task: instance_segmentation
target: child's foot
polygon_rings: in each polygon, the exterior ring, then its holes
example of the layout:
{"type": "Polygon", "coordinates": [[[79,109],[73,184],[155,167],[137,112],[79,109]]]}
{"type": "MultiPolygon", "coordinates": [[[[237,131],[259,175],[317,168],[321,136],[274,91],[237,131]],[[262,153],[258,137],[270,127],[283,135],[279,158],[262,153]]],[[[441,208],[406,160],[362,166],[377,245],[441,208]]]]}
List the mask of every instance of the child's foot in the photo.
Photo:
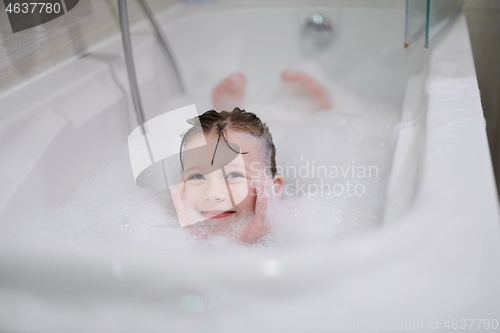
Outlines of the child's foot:
{"type": "Polygon", "coordinates": [[[331,103],[324,88],[316,80],[309,76],[301,72],[295,72],[284,70],[281,75],[281,78],[287,89],[295,96],[302,96],[310,98],[315,102],[316,110],[328,110],[332,108],[331,103]]]}
{"type": "Polygon", "coordinates": [[[236,107],[241,107],[245,96],[246,84],[246,78],[243,72],[238,72],[226,78],[217,85],[214,89],[212,93],[212,100],[214,108],[218,111],[232,111],[236,107]]]}

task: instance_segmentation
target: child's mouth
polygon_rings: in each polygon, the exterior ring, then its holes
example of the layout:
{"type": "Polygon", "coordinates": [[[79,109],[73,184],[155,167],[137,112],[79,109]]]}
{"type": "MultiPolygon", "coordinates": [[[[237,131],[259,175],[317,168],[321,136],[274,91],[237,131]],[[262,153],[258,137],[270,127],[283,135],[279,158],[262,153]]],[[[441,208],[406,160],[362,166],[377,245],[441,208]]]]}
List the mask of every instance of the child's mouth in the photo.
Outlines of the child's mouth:
{"type": "Polygon", "coordinates": [[[204,217],[209,218],[224,218],[236,213],[236,211],[202,211],[200,212],[204,217]]]}

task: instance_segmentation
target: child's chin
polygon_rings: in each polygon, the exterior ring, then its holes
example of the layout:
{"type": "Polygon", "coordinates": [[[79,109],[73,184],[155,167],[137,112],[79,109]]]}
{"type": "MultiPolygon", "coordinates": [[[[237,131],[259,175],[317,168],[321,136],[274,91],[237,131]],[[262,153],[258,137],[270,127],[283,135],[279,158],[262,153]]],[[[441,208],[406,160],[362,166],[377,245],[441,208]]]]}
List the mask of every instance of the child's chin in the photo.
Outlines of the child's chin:
{"type": "Polygon", "coordinates": [[[225,216],[213,217],[209,217],[199,214],[205,218],[203,221],[193,224],[193,226],[200,230],[201,230],[207,234],[219,234],[224,232],[230,228],[231,224],[235,222],[238,218],[236,213],[225,216]]]}
{"type": "Polygon", "coordinates": [[[194,227],[208,236],[213,235],[226,235],[229,237],[237,239],[246,226],[251,220],[254,216],[251,214],[243,214],[237,212],[225,217],[215,218],[210,218],[206,220],[192,225],[194,227]]]}
{"type": "Polygon", "coordinates": [[[205,213],[200,212],[200,216],[201,215],[206,219],[210,221],[214,221],[230,219],[231,218],[235,219],[235,216],[239,214],[235,211],[231,211],[229,212],[225,212],[218,215],[216,215],[205,213]]]}

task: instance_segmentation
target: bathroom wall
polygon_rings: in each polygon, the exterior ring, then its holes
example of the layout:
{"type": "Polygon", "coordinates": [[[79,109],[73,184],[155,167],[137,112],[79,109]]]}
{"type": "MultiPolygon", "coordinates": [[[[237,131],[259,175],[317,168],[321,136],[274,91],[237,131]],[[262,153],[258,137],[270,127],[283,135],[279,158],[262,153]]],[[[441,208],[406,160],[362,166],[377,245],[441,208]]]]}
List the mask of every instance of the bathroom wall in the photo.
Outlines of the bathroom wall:
{"type": "Polygon", "coordinates": [[[500,188],[500,0],[466,0],[465,12],[468,24],[478,82],[481,93],[481,99],[487,126],[487,130],[491,153],[497,181],[497,189],[500,188]]]}
{"type": "MultiPolygon", "coordinates": [[[[0,93],[8,88],[19,84],[75,55],[83,54],[89,46],[102,41],[119,31],[117,0],[81,0],[75,8],[65,15],[43,25],[13,34],[11,30],[5,9],[4,1],[0,1],[0,93]]],[[[335,2],[364,5],[374,0],[277,0],[273,2],[288,3],[305,3],[322,4],[335,2]]],[[[165,10],[172,5],[182,0],[147,0],[153,10],[157,13],[165,10]]],[[[144,17],[134,1],[129,0],[129,16],[132,25],[144,17]]],[[[268,0],[213,0],[220,2],[240,2],[249,3],[268,2],[268,0]]],[[[388,4],[401,3],[405,0],[377,0],[377,4],[388,4]]],[[[188,2],[195,3],[210,2],[209,0],[188,0],[188,2]]]]}
{"type": "MultiPolygon", "coordinates": [[[[119,32],[117,0],[81,0],[75,8],[65,15],[45,24],[17,33],[12,33],[3,1],[0,1],[0,93],[8,88],[19,84],[75,55],[83,54],[89,46],[96,44],[119,32]]],[[[317,4],[333,3],[366,4],[374,0],[276,0],[272,2],[287,3],[310,3],[317,4]]],[[[166,10],[172,5],[180,2],[182,0],[148,0],[149,4],[156,13],[166,10]]],[[[136,23],[144,17],[134,1],[129,0],[129,15],[131,24],[136,23]]],[[[268,2],[268,0],[213,0],[219,2],[236,2],[249,3],[268,2]]],[[[386,4],[403,3],[404,0],[377,0],[377,4],[386,4]]],[[[187,0],[193,3],[211,2],[208,0],[187,0]]]]}
{"type": "MultiPolygon", "coordinates": [[[[0,1],[0,93],[9,87],[19,84],[75,55],[83,54],[89,46],[98,43],[119,32],[118,6],[116,0],[81,0],[73,10],[58,18],[45,24],[13,34],[11,29],[3,1],[0,1]]],[[[180,0],[147,0],[151,7],[156,12],[163,11],[180,0]]],[[[128,1],[129,7],[129,16],[131,24],[136,23],[144,17],[134,1],[128,1]]]]}

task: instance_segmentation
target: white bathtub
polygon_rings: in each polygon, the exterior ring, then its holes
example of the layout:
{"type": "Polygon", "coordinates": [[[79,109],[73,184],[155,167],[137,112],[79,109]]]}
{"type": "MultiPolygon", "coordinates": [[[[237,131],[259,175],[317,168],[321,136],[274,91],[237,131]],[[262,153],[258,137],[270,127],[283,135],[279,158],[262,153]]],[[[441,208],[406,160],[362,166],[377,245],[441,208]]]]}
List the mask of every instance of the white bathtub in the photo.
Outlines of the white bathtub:
{"type": "MultiPolygon", "coordinates": [[[[456,320],[489,332],[483,320],[500,320],[500,245],[499,210],[466,23],[463,15],[429,52],[403,50],[404,3],[386,1],[379,5],[350,5],[343,1],[334,6],[266,5],[229,5],[177,6],[160,19],[199,109],[209,108],[209,88],[226,75],[243,68],[252,80],[262,83],[252,93],[264,93],[282,69],[304,59],[297,47],[298,31],[307,16],[317,11],[330,15],[338,32],[330,50],[311,59],[340,83],[367,97],[379,96],[402,106],[402,120],[394,136],[395,156],[387,188],[387,200],[383,225],[322,249],[311,247],[242,254],[145,257],[123,253],[104,254],[69,250],[56,245],[41,248],[27,241],[12,240],[11,234],[26,218],[62,204],[82,177],[124,143],[134,124],[119,35],[91,50],[90,55],[70,61],[20,87],[5,92],[0,99],[0,330],[9,331],[143,332],[147,331],[190,332],[293,332],[397,330],[407,329],[444,330],[456,320]],[[197,295],[205,310],[191,313],[183,311],[181,298],[188,294],[197,295]]],[[[173,99],[164,60],[147,25],[142,25],[132,34],[139,79],[148,119],[183,103],[173,99]]]]}

